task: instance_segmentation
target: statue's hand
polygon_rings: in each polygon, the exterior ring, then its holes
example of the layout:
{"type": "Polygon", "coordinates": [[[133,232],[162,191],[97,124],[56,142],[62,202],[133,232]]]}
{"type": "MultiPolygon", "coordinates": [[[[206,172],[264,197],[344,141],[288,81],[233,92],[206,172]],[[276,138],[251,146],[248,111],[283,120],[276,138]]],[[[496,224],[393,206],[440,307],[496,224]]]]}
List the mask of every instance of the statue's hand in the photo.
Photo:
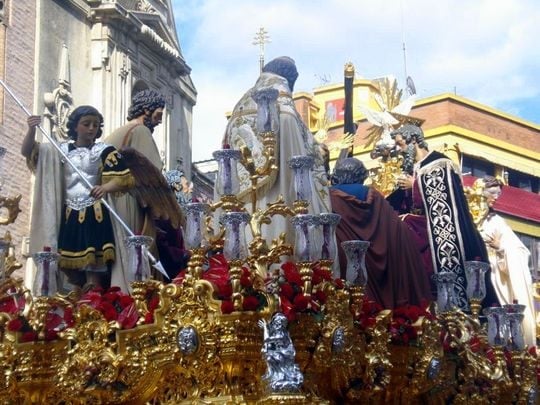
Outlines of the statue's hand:
{"type": "Polygon", "coordinates": [[[401,174],[397,179],[397,184],[399,188],[404,189],[411,189],[413,185],[413,178],[411,175],[405,174],[401,174]]]}
{"type": "Polygon", "coordinates": [[[264,330],[265,329],[267,324],[266,320],[262,319],[261,318],[258,322],[258,326],[264,330]]]}

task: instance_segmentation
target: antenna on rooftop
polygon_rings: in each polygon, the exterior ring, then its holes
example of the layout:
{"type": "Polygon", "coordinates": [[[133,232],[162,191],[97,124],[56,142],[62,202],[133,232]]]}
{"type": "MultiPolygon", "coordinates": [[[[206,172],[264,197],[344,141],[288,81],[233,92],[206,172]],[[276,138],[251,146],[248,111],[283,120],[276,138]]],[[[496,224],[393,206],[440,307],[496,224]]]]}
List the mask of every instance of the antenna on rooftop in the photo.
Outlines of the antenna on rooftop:
{"type": "Polygon", "coordinates": [[[403,0],[401,0],[400,3],[401,19],[402,49],[403,53],[404,69],[404,75],[405,81],[406,81],[408,77],[407,70],[406,47],[404,35],[404,15],[403,4],[403,0]]]}
{"type": "Polygon", "coordinates": [[[254,45],[258,45],[260,50],[259,55],[260,71],[262,74],[262,70],[264,65],[264,52],[265,44],[271,42],[270,37],[264,27],[260,27],[255,36],[252,43],[254,45]]]}

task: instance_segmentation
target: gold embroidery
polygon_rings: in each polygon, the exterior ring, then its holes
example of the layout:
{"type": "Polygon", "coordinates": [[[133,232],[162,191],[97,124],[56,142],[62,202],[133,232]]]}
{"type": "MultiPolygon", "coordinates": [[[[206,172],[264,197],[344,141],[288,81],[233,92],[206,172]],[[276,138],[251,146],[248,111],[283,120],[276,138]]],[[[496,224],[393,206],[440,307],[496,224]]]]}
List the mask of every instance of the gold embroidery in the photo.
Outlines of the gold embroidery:
{"type": "Polygon", "coordinates": [[[86,212],[86,208],[84,208],[79,211],[78,219],[79,223],[83,223],[85,219],[86,212]]]}
{"type": "Polygon", "coordinates": [[[94,204],[94,208],[95,218],[98,223],[101,223],[103,220],[103,214],[102,205],[100,201],[98,201],[94,204]]]}
{"type": "Polygon", "coordinates": [[[117,165],[118,163],[118,151],[115,150],[108,154],[108,155],[105,160],[105,165],[107,165],[109,167],[113,167],[117,165]]]}

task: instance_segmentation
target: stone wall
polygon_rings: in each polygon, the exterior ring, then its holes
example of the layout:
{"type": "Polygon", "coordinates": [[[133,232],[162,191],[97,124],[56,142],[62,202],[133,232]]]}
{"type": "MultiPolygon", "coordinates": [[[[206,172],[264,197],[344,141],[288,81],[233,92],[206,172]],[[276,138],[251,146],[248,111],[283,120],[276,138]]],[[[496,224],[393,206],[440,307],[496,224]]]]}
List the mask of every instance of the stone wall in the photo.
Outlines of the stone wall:
{"type": "MultiPolygon", "coordinates": [[[[4,20],[0,28],[0,51],[3,67],[2,78],[21,101],[29,110],[33,110],[35,45],[36,25],[36,5],[34,0],[5,0],[4,20]]],[[[3,171],[4,185],[0,194],[4,196],[22,194],[22,199],[20,205],[22,211],[15,223],[0,229],[0,236],[8,229],[12,236],[17,256],[22,261],[21,255],[22,237],[27,233],[30,210],[31,175],[23,158],[20,154],[21,143],[26,131],[26,115],[7,94],[3,94],[3,101],[0,112],[0,145],[8,149],[3,164],[3,171]]]]}

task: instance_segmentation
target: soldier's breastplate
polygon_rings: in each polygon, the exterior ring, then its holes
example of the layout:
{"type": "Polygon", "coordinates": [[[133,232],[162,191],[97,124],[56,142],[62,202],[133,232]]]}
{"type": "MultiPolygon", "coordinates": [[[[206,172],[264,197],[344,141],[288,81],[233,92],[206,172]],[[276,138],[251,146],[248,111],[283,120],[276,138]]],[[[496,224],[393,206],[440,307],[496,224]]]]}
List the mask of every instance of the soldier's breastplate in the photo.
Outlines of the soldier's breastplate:
{"type": "MultiPolygon", "coordinates": [[[[62,144],[62,148],[69,158],[90,183],[92,187],[100,183],[101,153],[106,146],[105,144],[96,144],[91,148],[81,147],[68,151],[69,144],[62,144]]],[[[65,202],[67,206],[73,209],[78,210],[91,206],[96,200],[90,196],[90,192],[91,188],[82,180],[80,176],[71,165],[62,159],[64,166],[64,178],[66,190],[66,197],[65,202]]]]}

